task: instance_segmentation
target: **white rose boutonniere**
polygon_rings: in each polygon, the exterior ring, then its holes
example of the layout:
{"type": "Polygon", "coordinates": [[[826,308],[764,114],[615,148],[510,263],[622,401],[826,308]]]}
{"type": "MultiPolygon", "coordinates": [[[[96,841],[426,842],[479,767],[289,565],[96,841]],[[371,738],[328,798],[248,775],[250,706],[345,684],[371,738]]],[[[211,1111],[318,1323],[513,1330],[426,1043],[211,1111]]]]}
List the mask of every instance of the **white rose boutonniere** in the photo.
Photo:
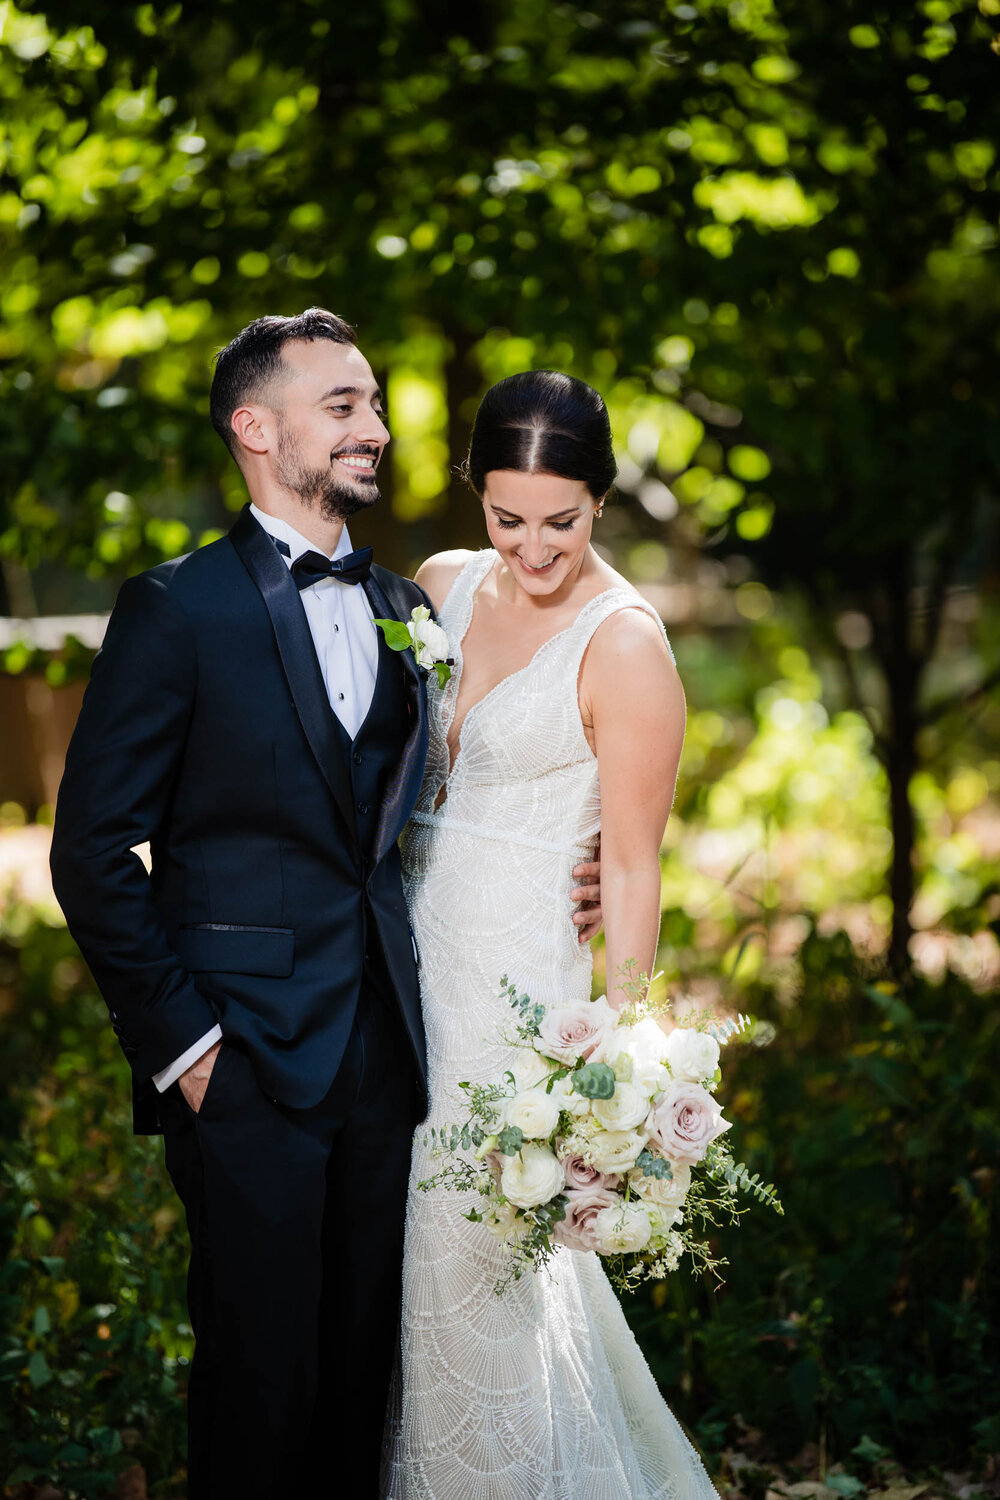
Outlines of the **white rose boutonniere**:
{"type": "Polygon", "coordinates": [[[374,624],[381,630],[390,649],[397,651],[412,649],[418,666],[427,670],[433,667],[436,671],[439,687],[443,688],[451,675],[452,660],[449,656],[449,643],[445,631],[432,620],[428,606],[417,606],[412,611],[408,622],[391,619],[375,619],[374,624]]]}

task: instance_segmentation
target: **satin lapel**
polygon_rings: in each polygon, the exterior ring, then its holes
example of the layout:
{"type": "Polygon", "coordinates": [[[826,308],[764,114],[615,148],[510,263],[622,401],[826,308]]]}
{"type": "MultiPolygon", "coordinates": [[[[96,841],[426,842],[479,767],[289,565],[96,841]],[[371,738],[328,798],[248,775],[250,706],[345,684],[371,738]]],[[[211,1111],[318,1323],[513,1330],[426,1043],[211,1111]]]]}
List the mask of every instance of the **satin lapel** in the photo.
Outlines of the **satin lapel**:
{"type": "MultiPolygon", "coordinates": [[[[426,685],[411,650],[406,650],[395,654],[401,661],[406,680],[407,694],[413,710],[413,720],[399,760],[388,777],[380,808],[375,840],[374,855],[376,863],[397,839],[414,806],[419,792],[425,766],[428,740],[426,685]]],[[[375,618],[400,618],[399,613],[390,602],[374,575],[370,575],[363,585],[375,618]]],[[[380,653],[387,649],[380,630],[380,653]]]]}
{"type": "Polygon", "coordinates": [[[268,535],[245,508],[228,536],[261,594],[272,623],[279,654],[300,722],[312,751],[353,838],[357,837],[346,745],[346,734],[331,708],[305,613],[287,566],[268,535]]]}

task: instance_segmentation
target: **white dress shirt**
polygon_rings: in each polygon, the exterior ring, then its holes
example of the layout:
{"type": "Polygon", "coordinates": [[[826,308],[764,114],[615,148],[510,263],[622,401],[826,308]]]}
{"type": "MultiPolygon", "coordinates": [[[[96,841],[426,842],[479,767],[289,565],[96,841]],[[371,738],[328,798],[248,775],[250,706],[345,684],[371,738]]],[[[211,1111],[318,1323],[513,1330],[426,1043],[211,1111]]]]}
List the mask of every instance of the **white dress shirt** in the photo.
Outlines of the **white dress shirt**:
{"type": "MultiPolygon", "coordinates": [[[[371,607],[361,585],[343,583],[334,578],[323,578],[299,592],[331,705],[351,740],[355,738],[371,708],[378,667],[378,640],[371,607]]],[[[283,558],[289,568],[304,552],[320,550],[286,522],[251,505],[250,512],[265,531],[288,546],[290,555],[283,558]]],[[[164,1070],[152,1076],[157,1090],[162,1093],[223,1036],[217,1024],[164,1070]]],[[[346,525],[331,560],[337,560],[353,551],[346,525]]]]}

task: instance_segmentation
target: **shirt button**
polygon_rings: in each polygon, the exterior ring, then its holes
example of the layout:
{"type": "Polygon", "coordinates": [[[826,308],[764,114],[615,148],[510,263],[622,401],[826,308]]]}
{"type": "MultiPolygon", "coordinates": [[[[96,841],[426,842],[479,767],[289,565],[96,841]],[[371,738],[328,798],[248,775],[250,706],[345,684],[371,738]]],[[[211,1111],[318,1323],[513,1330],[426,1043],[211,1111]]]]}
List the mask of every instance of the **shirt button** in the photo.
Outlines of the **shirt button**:
{"type": "Polygon", "coordinates": [[[367,803],[360,803],[359,806],[359,811],[362,815],[366,815],[369,809],[367,803]]]}
{"type": "Polygon", "coordinates": [[[339,624],[333,623],[333,629],[334,633],[339,633],[339,624]]]}
{"type": "Polygon", "coordinates": [[[343,701],[345,696],[343,692],[339,692],[338,695],[338,699],[339,701],[343,701]]]}

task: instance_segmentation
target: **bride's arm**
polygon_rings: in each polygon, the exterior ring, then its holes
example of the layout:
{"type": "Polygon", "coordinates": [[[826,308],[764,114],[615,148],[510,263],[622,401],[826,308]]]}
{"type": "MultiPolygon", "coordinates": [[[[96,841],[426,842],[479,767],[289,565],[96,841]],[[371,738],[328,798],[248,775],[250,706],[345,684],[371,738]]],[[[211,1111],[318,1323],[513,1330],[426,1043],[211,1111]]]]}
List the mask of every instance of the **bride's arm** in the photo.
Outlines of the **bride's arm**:
{"type": "Polygon", "coordinates": [[[653,971],[659,931],[661,886],[659,851],[673,799],[685,725],[685,701],[681,682],[656,621],[643,612],[632,608],[615,613],[594,633],[581,674],[581,696],[586,718],[592,723],[601,789],[601,886],[606,938],[608,1000],[619,1008],[627,998],[618,987],[619,969],[632,958],[647,975],[653,971]]]}

